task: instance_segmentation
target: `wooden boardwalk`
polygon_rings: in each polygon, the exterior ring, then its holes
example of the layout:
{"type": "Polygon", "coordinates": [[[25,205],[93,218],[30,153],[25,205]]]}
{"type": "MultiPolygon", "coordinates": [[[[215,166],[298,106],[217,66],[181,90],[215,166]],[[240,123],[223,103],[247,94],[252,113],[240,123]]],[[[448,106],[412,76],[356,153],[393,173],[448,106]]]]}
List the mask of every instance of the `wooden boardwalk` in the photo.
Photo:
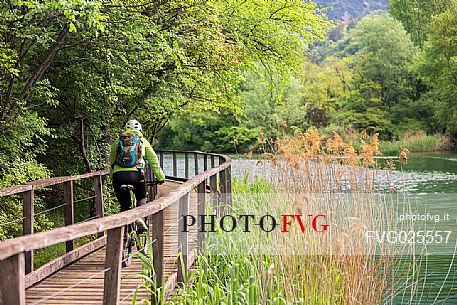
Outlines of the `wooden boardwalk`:
{"type": "MultiPolygon", "coordinates": [[[[26,304],[69,304],[103,304],[103,299],[106,246],[84,257],[65,268],[60,270],[38,283],[26,289],[26,304]]],[[[175,286],[176,281],[178,242],[178,224],[179,206],[176,202],[164,211],[164,273],[167,286],[171,288],[175,286]]],[[[136,290],[138,303],[144,299],[150,299],[150,294],[144,287],[142,278],[140,274],[142,267],[141,261],[135,258],[130,266],[122,268],[121,279],[120,304],[132,304],[132,299],[136,290]]],[[[190,261],[192,264],[195,253],[197,234],[195,225],[190,231],[189,238],[190,261]]],[[[159,188],[159,197],[166,196],[171,192],[179,187],[180,183],[174,182],[167,182],[159,188]]],[[[193,215],[197,214],[197,195],[195,191],[190,193],[189,213],[193,215]]]]}
{"type": "Polygon", "coordinates": [[[199,215],[205,214],[207,204],[215,208],[220,212],[222,207],[231,205],[231,159],[224,155],[194,151],[161,151],[159,155],[159,161],[167,176],[167,182],[159,187],[159,194],[154,201],[140,207],[113,215],[106,216],[104,212],[104,177],[110,173],[107,169],[73,176],[65,176],[33,181],[26,184],[0,189],[0,197],[17,196],[22,199],[23,217],[9,220],[11,222],[22,221],[23,229],[22,236],[0,242],[0,305],[70,304],[100,304],[107,305],[130,304],[135,297],[139,305],[144,300],[151,300],[151,292],[164,292],[166,297],[170,296],[178,283],[183,282],[189,269],[195,261],[196,252],[204,246],[205,234],[197,231],[197,227],[204,225],[199,215]],[[150,218],[153,255],[147,262],[148,266],[153,266],[157,287],[150,289],[141,273],[143,269],[142,261],[135,258],[129,267],[121,268],[123,232],[125,226],[144,217],[150,218]],[[54,187],[56,199],[64,201],[59,206],[38,212],[42,214],[63,206],[65,225],[45,232],[34,232],[35,210],[35,191],[54,187]],[[65,242],[65,254],[34,270],[34,255],[37,250],[45,248],[65,242]],[[84,200],[93,200],[95,214],[92,218],[80,223],[75,223],[75,203],[84,200]],[[75,201],[76,181],[82,180],[93,187],[92,195],[75,201]],[[196,224],[186,233],[183,228],[184,224],[181,215],[191,215],[197,218],[196,224]],[[79,238],[99,236],[99,238],[83,245],[76,245],[79,238]],[[178,256],[182,256],[183,260],[178,260],[178,256]]]}

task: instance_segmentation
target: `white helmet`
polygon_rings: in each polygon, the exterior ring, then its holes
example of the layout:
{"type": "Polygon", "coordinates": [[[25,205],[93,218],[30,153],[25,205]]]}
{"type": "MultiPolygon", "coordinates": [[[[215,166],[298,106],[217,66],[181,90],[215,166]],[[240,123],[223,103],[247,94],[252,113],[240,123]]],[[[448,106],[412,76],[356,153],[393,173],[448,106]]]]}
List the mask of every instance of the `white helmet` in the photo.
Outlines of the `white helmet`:
{"type": "Polygon", "coordinates": [[[133,130],[137,131],[142,132],[142,128],[140,123],[136,120],[129,120],[126,124],[125,128],[128,130],[133,130]]]}

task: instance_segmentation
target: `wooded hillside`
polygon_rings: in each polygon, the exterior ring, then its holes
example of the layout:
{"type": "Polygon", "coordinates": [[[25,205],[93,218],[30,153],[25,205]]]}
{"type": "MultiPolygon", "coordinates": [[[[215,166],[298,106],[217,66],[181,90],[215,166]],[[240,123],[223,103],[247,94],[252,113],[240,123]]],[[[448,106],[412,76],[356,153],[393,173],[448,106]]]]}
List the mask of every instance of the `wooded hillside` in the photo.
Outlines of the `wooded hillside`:
{"type": "Polygon", "coordinates": [[[369,14],[371,11],[380,10],[387,11],[387,6],[388,0],[317,0],[315,1],[319,6],[329,8],[324,12],[328,15],[330,19],[337,20],[347,20],[362,17],[369,14]]]}

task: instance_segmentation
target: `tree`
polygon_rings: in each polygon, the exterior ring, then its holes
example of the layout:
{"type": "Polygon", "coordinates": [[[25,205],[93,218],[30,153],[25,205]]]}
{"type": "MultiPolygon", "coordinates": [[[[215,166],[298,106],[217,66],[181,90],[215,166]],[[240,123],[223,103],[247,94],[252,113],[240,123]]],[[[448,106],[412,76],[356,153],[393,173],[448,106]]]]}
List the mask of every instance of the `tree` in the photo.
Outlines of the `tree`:
{"type": "Polygon", "coordinates": [[[431,20],[428,34],[428,38],[424,45],[423,50],[419,55],[415,67],[420,76],[427,84],[431,86],[431,90],[425,98],[435,106],[435,116],[443,129],[457,136],[457,54],[457,4],[445,12],[435,16],[431,20]]]}
{"type": "Polygon", "coordinates": [[[422,47],[427,38],[427,27],[433,16],[441,13],[451,7],[454,0],[389,0],[389,10],[392,16],[401,21],[406,30],[411,36],[412,41],[417,45],[422,47]]]}
{"type": "Polygon", "coordinates": [[[99,10],[99,5],[94,1],[82,1],[78,0],[68,1],[39,1],[35,0],[27,1],[3,1],[0,5],[0,32],[2,38],[0,48],[2,55],[0,78],[0,122],[5,123],[13,119],[17,113],[24,109],[27,100],[32,90],[42,78],[51,64],[54,58],[72,31],[75,31],[75,23],[100,30],[104,27],[100,22],[104,17],[99,10]]]}
{"type": "Polygon", "coordinates": [[[417,51],[403,27],[401,23],[395,20],[387,14],[373,14],[362,19],[354,29],[349,33],[348,50],[355,50],[354,56],[355,56],[356,67],[362,80],[366,79],[381,85],[381,95],[380,97],[385,104],[390,105],[411,94],[411,83],[412,75],[408,70],[413,56],[417,51]]]}
{"type": "Polygon", "coordinates": [[[55,58],[75,29],[75,24],[95,32],[103,30],[102,21],[104,17],[95,1],[38,1],[34,0],[26,1],[11,0],[0,3],[0,143],[2,154],[0,161],[0,181],[9,181],[9,183],[22,183],[28,180],[49,175],[44,166],[36,163],[36,156],[44,153],[46,137],[51,133],[47,125],[48,118],[38,114],[37,109],[46,105],[56,105],[55,91],[49,81],[43,78],[55,58]],[[21,168],[24,174],[12,181],[7,178],[15,168],[21,168]]]}
{"type": "Polygon", "coordinates": [[[417,120],[416,112],[406,113],[400,111],[415,100],[419,83],[414,75],[410,70],[412,59],[417,50],[400,22],[385,13],[373,13],[359,20],[354,27],[346,31],[339,41],[325,51],[326,58],[318,64],[308,64],[307,69],[303,76],[305,80],[303,87],[304,97],[308,106],[307,118],[311,118],[312,124],[321,127],[328,125],[333,128],[348,127],[367,130],[380,133],[382,137],[387,138],[398,136],[411,126],[410,119],[417,120]]]}
{"type": "Polygon", "coordinates": [[[160,1],[133,0],[127,1],[74,0],[28,1],[11,0],[0,3],[1,58],[0,117],[3,148],[16,153],[17,163],[24,159],[23,145],[29,145],[30,161],[38,160],[59,175],[92,170],[104,166],[102,158],[106,130],[117,133],[132,115],[142,121],[147,135],[151,138],[171,119],[193,112],[218,112],[223,109],[238,115],[240,106],[237,102],[236,91],[245,71],[262,65],[270,73],[286,74],[302,61],[304,49],[312,40],[323,39],[327,23],[314,4],[301,1],[220,1],[182,0],[160,1]],[[6,126],[26,126],[25,118],[34,124],[26,128],[31,137],[21,140],[6,126]],[[8,142],[2,136],[7,135],[15,140],[8,142]],[[9,143],[14,143],[14,148],[8,148],[9,143]]]}
{"type": "Polygon", "coordinates": [[[402,128],[406,118],[393,112],[397,105],[408,103],[415,97],[417,81],[410,69],[413,57],[417,50],[400,22],[394,19],[387,14],[371,14],[361,20],[354,29],[348,32],[348,36],[340,44],[337,48],[344,50],[344,54],[348,54],[352,57],[353,85],[352,95],[344,108],[359,114],[366,114],[356,116],[358,127],[372,129],[382,132],[384,137],[391,137],[402,132],[402,128]],[[367,122],[361,124],[360,120],[367,122]]]}

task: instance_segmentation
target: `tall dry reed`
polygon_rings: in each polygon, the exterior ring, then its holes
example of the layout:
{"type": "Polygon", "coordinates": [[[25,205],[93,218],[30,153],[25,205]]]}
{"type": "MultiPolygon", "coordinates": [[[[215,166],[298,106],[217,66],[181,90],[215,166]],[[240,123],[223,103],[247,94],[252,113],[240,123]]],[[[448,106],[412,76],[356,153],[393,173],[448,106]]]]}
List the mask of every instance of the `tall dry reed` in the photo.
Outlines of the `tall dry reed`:
{"type": "MultiPolygon", "coordinates": [[[[412,286],[418,279],[414,275],[414,267],[398,264],[399,257],[411,250],[407,248],[394,248],[387,244],[377,244],[375,240],[367,240],[366,232],[372,230],[382,231],[389,230],[394,226],[393,211],[387,207],[394,204],[388,196],[382,196],[377,176],[381,166],[375,157],[380,156],[378,134],[368,135],[363,132],[360,136],[357,151],[351,143],[345,143],[342,137],[335,133],[332,138],[323,139],[315,128],[305,132],[296,129],[294,135],[284,137],[275,141],[263,140],[264,156],[276,170],[269,177],[272,184],[291,203],[295,213],[301,214],[305,217],[309,214],[324,214],[330,227],[329,234],[317,234],[311,231],[296,233],[297,238],[288,238],[287,243],[292,244],[299,252],[303,242],[307,245],[301,255],[292,255],[281,253],[278,257],[278,264],[285,279],[296,279],[293,283],[299,283],[298,279],[302,279],[301,284],[287,286],[286,299],[292,303],[302,300],[307,304],[383,304],[389,296],[396,295],[397,287],[405,285],[398,280],[397,274],[413,274],[408,277],[412,286]],[[308,293],[303,300],[302,290],[315,293],[308,293]],[[335,302],[334,295],[338,295],[338,303],[330,303],[335,302]]],[[[406,162],[408,150],[403,149],[398,162],[406,162]]],[[[392,159],[386,166],[393,169],[394,165],[392,159]]]]}

